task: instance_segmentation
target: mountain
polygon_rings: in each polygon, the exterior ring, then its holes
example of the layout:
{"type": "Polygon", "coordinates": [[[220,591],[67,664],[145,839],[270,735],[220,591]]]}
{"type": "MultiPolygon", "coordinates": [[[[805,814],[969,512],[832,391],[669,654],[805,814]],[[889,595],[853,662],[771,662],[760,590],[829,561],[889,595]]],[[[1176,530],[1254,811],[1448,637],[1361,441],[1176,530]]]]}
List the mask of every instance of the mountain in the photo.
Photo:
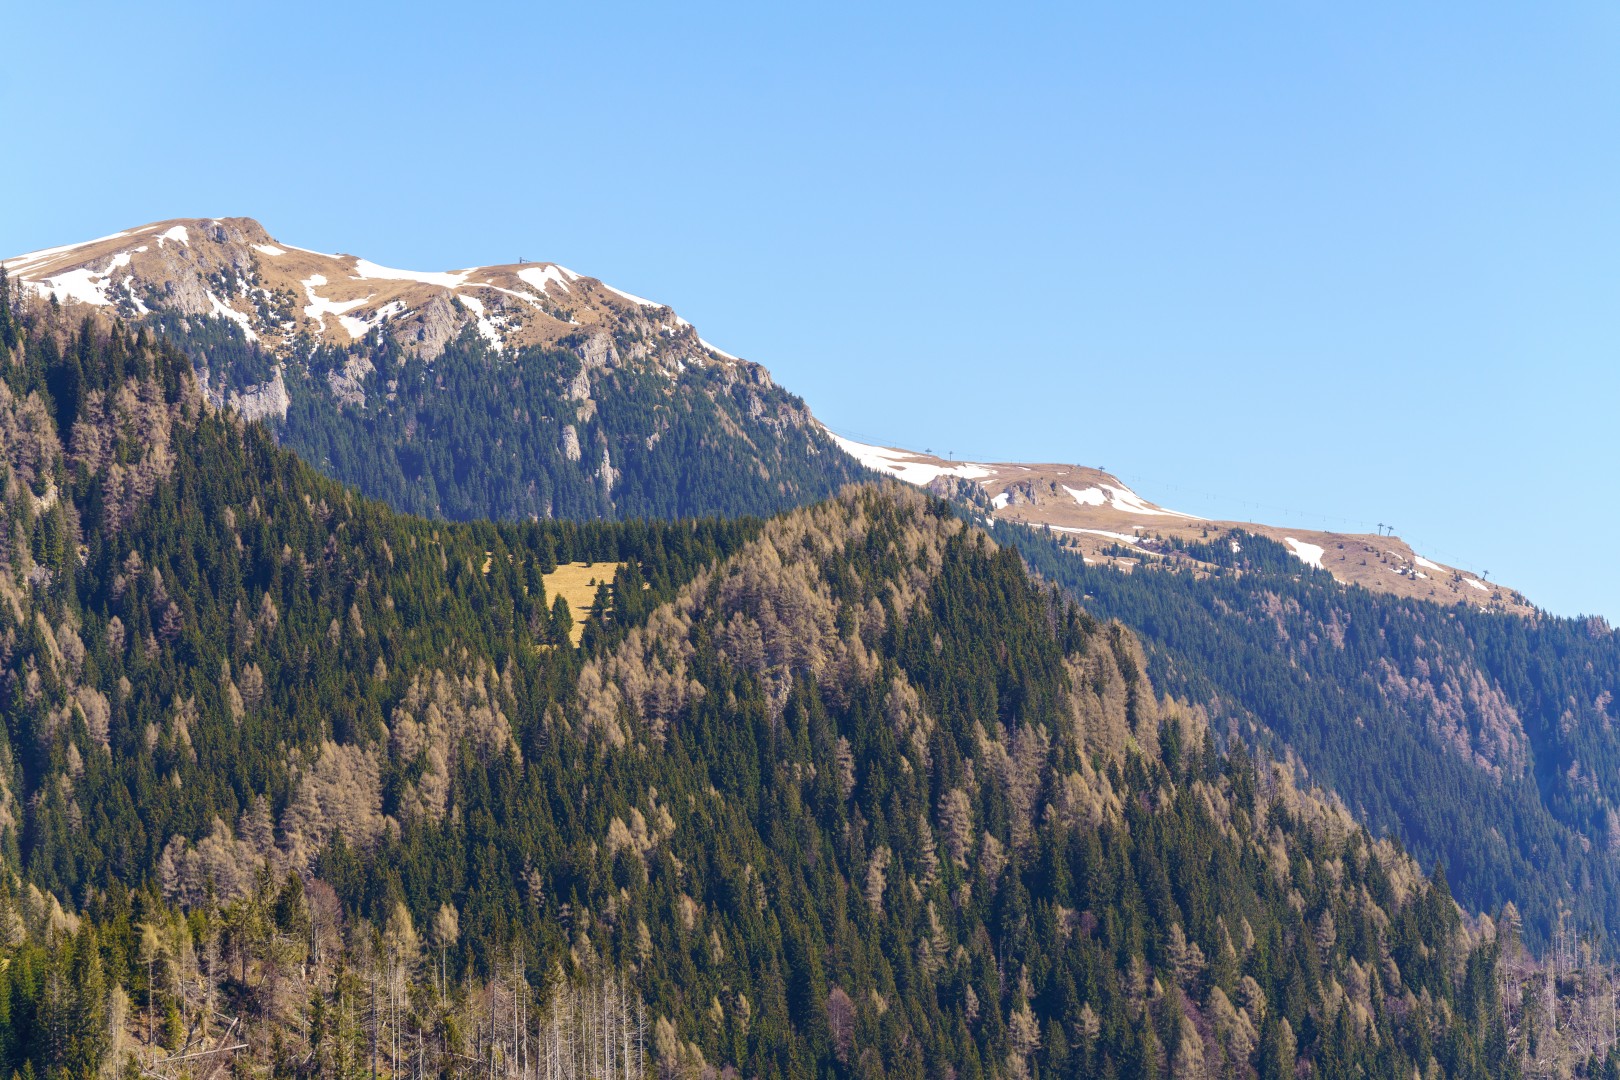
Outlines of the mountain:
{"type": "Polygon", "coordinates": [[[1131,631],[1087,614],[945,503],[896,485],[857,488],[764,522],[452,523],[401,514],[319,475],[256,425],[215,405],[172,338],[31,309],[18,316],[0,296],[0,667],[0,1067],[49,1078],[120,1072],[272,1075],[1071,1076],[1513,1075],[1528,1061],[1616,1067],[1600,1037],[1575,1043],[1569,1021],[1584,996],[1519,958],[1515,920],[1469,916],[1396,845],[1376,839],[1279,761],[1220,746],[1201,707],[1160,694],[1131,631]],[[578,649],[550,584],[567,563],[605,567],[578,649]]]}
{"type": "Polygon", "coordinates": [[[870,445],[832,434],[839,446],[869,469],[945,494],[953,494],[976,506],[989,521],[1009,521],[1048,529],[1065,537],[1068,546],[1093,563],[1104,563],[1128,572],[1140,564],[1171,562],[1206,571],[1212,567],[1189,556],[1188,546],[1236,530],[1277,541],[1302,563],[1329,571],[1337,581],[1400,597],[1422,599],[1444,604],[1461,603],[1492,610],[1529,615],[1535,609],[1520,592],[1424,557],[1395,535],[1369,535],[1280,527],[1237,520],[1212,520],[1166,508],[1141,497],[1118,478],[1102,470],[1079,465],[958,462],[929,454],[870,445]]]}
{"type": "MultiPolygon", "coordinates": [[[[12,260],[28,306],[62,335],[84,314],[142,324],[191,356],[209,400],[265,422],[283,447],[400,510],[453,519],[664,518],[697,513],[770,514],[826,496],[867,467],[927,487],[990,526],[1094,612],[1119,620],[1139,635],[1155,683],[1206,711],[1218,731],[1287,759],[1342,800],[1375,834],[1396,837],[1425,863],[1442,862],[1465,905],[1493,912],[1513,902],[1533,944],[1549,942],[1567,911],[1587,929],[1620,932],[1620,880],[1612,855],[1620,830],[1610,703],[1620,682],[1613,637],[1604,629],[1542,616],[1518,592],[1422,557],[1396,537],[1338,534],[1198,518],[1147,500],[1109,473],[1076,465],[967,463],[833,437],[758,367],[712,352],[674,315],[548,263],[430,273],[389,270],[350,256],[320,255],[277,242],[249,219],[166,221],[109,238],[12,260]],[[444,336],[424,333],[422,319],[442,307],[460,321],[444,336]],[[495,314],[528,295],[526,320],[495,314]],[[579,305],[563,319],[543,306],[567,298],[579,305]],[[266,298],[302,297],[289,314],[266,298]]],[[[76,379],[65,357],[52,380],[76,379]]]]}
{"type": "Polygon", "coordinates": [[[1599,620],[1555,618],[1537,610],[1517,592],[1421,557],[1396,537],[1336,534],[1199,518],[1148,501],[1107,472],[1080,466],[962,462],[834,438],[868,467],[951,498],[1094,613],[1128,625],[1143,643],[1153,681],[1178,698],[1200,703],[1217,729],[1287,758],[1336,796],[1377,835],[1394,836],[1426,864],[1443,863],[1459,899],[1480,911],[1514,905],[1532,942],[1545,946],[1570,922],[1605,937],[1620,931],[1620,709],[1620,635],[1599,620]]]}
{"type": "Polygon", "coordinates": [[[24,297],[53,305],[71,320],[86,314],[142,323],[168,335],[193,358],[211,400],[273,425],[278,439],[333,476],[405,510],[458,520],[650,517],[774,512],[828,495],[860,471],[827,438],[800,400],[778,387],[764,368],[711,347],[675,312],[554,264],[525,263],[442,272],[394,270],[354,256],[320,254],[277,241],[251,218],[167,220],[95,240],[9,258],[3,263],[24,297]]]}
{"type": "Polygon", "coordinates": [[[4,260],[9,273],[35,294],[62,302],[110,308],[131,319],[159,310],[190,317],[220,317],[238,325],[247,339],[282,357],[313,344],[345,346],[378,330],[416,357],[432,361],[465,329],[472,329],[494,351],[552,347],[563,341],[583,341],[585,349],[607,356],[620,336],[636,338],[630,359],[650,357],[670,369],[709,362],[754,367],[701,341],[692,326],[663,305],[632,295],[553,263],[519,263],[434,273],[393,269],[350,255],[323,254],[276,241],[258,222],[249,218],[171,219],[85,242],[36,251],[4,260]]]}

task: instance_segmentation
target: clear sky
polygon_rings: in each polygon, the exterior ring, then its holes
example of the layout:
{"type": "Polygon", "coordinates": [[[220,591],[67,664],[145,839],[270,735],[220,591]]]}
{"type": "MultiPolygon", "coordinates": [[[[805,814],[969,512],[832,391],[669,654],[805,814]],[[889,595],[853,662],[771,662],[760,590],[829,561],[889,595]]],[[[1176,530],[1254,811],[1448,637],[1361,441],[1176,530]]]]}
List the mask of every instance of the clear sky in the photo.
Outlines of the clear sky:
{"type": "Polygon", "coordinates": [[[1599,612],[1620,623],[1620,426],[1620,8],[1612,4],[707,5],[312,3],[11,4],[3,17],[0,252],[19,253],[173,216],[253,215],[281,240],[423,270],[545,258],[673,305],[718,346],[763,362],[836,430],[874,441],[990,459],[1075,461],[1109,468],[1158,501],[1193,512],[1353,530],[1389,521],[1425,555],[1490,573],[1557,613],[1599,612]]]}

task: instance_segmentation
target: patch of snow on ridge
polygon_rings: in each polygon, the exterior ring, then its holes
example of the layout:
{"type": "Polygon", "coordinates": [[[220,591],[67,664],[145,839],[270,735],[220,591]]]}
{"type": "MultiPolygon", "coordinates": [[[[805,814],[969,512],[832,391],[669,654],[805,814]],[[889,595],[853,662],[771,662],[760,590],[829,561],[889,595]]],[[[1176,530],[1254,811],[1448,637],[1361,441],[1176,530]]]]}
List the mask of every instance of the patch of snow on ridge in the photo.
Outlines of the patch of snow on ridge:
{"type": "Polygon", "coordinates": [[[43,262],[62,254],[84,247],[129,236],[129,232],[121,231],[91,240],[33,251],[2,260],[8,271],[14,275],[24,272],[21,268],[34,263],[43,262]]]}
{"type": "Polygon", "coordinates": [[[664,307],[665,305],[624,291],[602,282],[602,287],[615,294],[625,299],[642,306],[657,308],[664,307]]]}
{"type": "Polygon", "coordinates": [[[337,256],[329,253],[316,251],[312,249],[303,248],[296,245],[288,244],[284,242],[283,246],[288,249],[321,256],[324,258],[336,258],[337,256]]]}
{"type": "Polygon", "coordinates": [[[161,249],[165,240],[177,242],[189,246],[189,233],[186,227],[182,225],[176,225],[157,235],[157,240],[161,249]]]}
{"type": "Polygon", "coordinates": [[[386,267],[362,258],[355,261],[354,272],[360,280],[406,280],[452,288],[462,285],[471,275],[471,271],[443,272],[413,271],[386,267]]]}
{"type": "Polygon", "coordinates": [[[1285,537],[1284,542],[1289,548],[1292,554],[1306,564],[1322,570],[1322,560],[1325,550],[1322,546],[1302,542],[1292,537],[1285,537]]]}
{"type": "MultiPolygon", "coordinates": [[[[725,360],[736,362],[739,358],[725,351],[718,348],[700,337],[698,337],[699,344],[710,352],[725,360]]],[[[684,325],[690,325],[684,323],[684,320],[678,320],[684,325]]]]}
{"type": "Polygon", "coordinates": [[[1109,504],[1117,511],[1138,516],[1168,516],[1203,520],[1191,515],[1170,510],[1150,504],[1130,489],[1110,484],[1102,484],[1082,489],[1071,488],[1065,485],[1064,488],[1079,505],[1101,507],[1109,504]]]}
{"type": "Polygon", "coordinates": [[[273,257],[278,257],[286,254],[286,250],[271,244],[253,244],[252,247],[256,250],[266,255],[273,257]]]}
{"type": "Polygon", "coordinates": [[[883,472],[914,485],[923,486],[942,475],[952,475],[967,479],[980,479],[990,476],[992,472],[981,465],[966,463],[948,466],[917,460],[918,455],[905,451],[867,445],[844,438],[825,428],[826,432],[844,451],[857,459],[864,466],[875,471],[883,472]]]}
{"type": "Polygon", "coordinates": [[[1464,582],[1469,586],[1480,591],[1486,592],[1490,592],[1490,588],[1486,585],[1477,579],[1471,578],[1464,578],[1464,582]]]}
{"type": "Polygon", "coordinates": [[[1204,520],[1194,515],[1176,511],[1150,504],[1128,488],[1105,484],[1101,485],[1109,494],[1115,508],[1126,513],[1147,516],[1166,516],[1204,520]]]}
{"type": "Polygon", "coordinates": [[[1443,571],[1445,568],[1419,555],[1414,554],[1414,560],[1417,565],[1433,570],[1439,571],[1443,571]]]}
{"type": "Polygon", "coordinates": [[[516,277],[537,289],[542,295],[547,291],[547,282],[556,282],[565,292],[570,291],[568,283],[568,273],[560,267],[554,265],[528,266],[518,271],[516,277]]]}
{"type": "Polygon", "coordinates": [[[1010,503],[1010,495],[1005,491],[994,496],[992,500],[992,506],[998,511],[1005,508],[1010,503]]]}

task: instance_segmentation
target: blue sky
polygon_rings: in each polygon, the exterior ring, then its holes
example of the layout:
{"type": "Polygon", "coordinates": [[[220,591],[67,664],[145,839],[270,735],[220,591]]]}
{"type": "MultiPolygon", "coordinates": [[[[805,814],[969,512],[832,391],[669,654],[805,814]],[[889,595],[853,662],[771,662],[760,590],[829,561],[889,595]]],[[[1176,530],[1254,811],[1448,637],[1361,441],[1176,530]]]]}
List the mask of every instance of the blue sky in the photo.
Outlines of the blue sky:
{"type": "Polygon", "coordinates": [[[0,172],[0,251],[16,253],[173,216],[253,215],[284,241],[421,269],[546,258],[672,305],[718,345],[764,363],[835,429],[871,440],[983,458],[1074,461],[1110,468],[1152,498],[1193,512],[1355,530],[1390,521],[1427,556],[1486,571],[1556,612],[1620,615],[1617,405],[1620,401],[1620,8],[1611,5],[890,5],[174,4],[11,5],[0,77],[7,165],[0,172]]]}

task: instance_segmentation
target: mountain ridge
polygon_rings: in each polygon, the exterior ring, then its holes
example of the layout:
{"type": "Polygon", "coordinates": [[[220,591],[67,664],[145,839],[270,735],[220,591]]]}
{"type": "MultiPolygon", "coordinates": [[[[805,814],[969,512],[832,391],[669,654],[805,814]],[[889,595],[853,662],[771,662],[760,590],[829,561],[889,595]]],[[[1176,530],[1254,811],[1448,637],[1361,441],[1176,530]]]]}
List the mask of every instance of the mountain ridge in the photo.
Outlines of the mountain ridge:
{"type": "Polygon", "coordinates": [[[43,249],[0,260],[12,276],[41,298],[107,308],[137,318],[161,307],[186,315],[228,318],[250,339],[285,358],[301,340],[343,346],[381,330],[413,354],[432,361],[463,328],[471,327],[495,350],[573,342],[580,351],[606,357],[619,346],[609,338],[615,332],[635,332],[642,337],[630,358],[649,356],[674,369],[693,363],[747,364],[699,338],[694,328],[669,308],[552,262],[523,262],[440,271],[416,271],[384,266],[351,254],[327,254],[277,240],[253,217],[167,219],[88,241],[43,249]]]}
{"type": "Polygon", "coordinates": [[[965,461],[860,442],[828,430],[835,442],[867,468],[975,505],[987,523],[1009,521],[1052,530],[1089,563],[1106,563],[1129,573],[1137,567],[1176,564],[1209,570],[1213,565],[1189,557],[1186,547],[1236,529],[1282,543],[1301,565],[1328,571],[1341,583],[1407,598],[1456,603],[1520,615],[1534,614],[1536,607],[1518,591],[1426,557],[1393,533],[1374,535],[1273,525],[1235,519],[1211,519],[1170,509],[1140,496],[1115,475],[1097,468],[1073,464],[965,461]]]}
{"type": "MultiPolygon", "coordinates": [[[[589,420],[595,412],[593,372],[638,363],[677,379],[691,366],[723,372],[723,380],[771,391],[776,385],[767,369],[712,346],[672,309],[550,262],[526,262],[443,271],[404,271],[349,254],[325,254],[278,241],[255,218],[171,218],[89,241],[17,255],[1,263],[32,296],[143,318],[160,309],[188,318],[223,319],[280,363],[220,363],[217,353],[197,355],[207,393],[252,419],[286,419],[297,390],[289,387],[287,365],[325,349],[334,355],[313,390],[332,399],[333,408],[387,411],[375,398],[395,396],[397,381],[385,379],[367,344],[387,341],[401,356],[432,363],[466,335],[502,356],[533,348],[572,353],[581,365],[561,389],[589,420]]],[[[962,462],[840,437],[802,408],[785,422],[821,428],[844,453],[867,468],[978,505],[988,523],[1003,520],[1044,527],[1060,534],[1081,557],[1123,570],[1190,561],[1185,548],[1234,527],[1281,542],[1305,565],[1325,570],[1340,581],[1397,596],[1471,605],[1525,616],[1537,610],[1521,592],[1422,555],[1397,536],[1282,527],[1235,519],[1207,520],[1145,500],[1111,473],[1075,464],[962,462]]],[[[577,423],[559,431],[559,445],[568,459],[591,457],[577,423]]],[[[616,475],[611,447],[605,447],[592,475],[610,493],[616,475]]],[[[368,488],[366,471],[354,464],[334,474],[368,488]]],[[[512,509],[492,506],[487,516],[509,516],[512,509]]],[[[751,400],[745,409],[756,418],[763,409],[751,400]]]]}

